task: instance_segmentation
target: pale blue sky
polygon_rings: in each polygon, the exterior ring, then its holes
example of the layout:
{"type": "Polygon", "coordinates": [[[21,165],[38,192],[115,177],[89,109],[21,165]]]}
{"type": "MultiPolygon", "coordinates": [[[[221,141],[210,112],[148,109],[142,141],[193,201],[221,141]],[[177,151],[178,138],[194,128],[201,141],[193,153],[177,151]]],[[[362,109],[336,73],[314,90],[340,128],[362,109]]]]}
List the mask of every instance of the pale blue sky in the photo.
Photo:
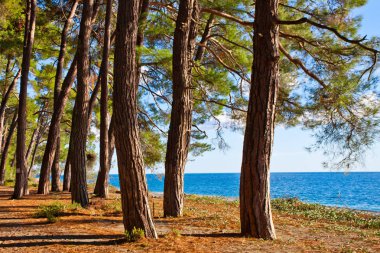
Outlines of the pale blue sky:
{"type": "MultiPolygon", "coordinates": [[[[281,127],[277,127],[275,133],[275,138],[271,166],[271,171],[276,172],[315,171],[330,171],[322,167],[322,162],[326,159],[321,152],[310,153],[304,148],[314,142],[309,131],[303,131],[298,128],[285,129],[281,127]]],[[[226,139],[231,148],[225,152],[217,150],[206,153],[201,157],[197,157],[193,161],[189,161],[186,170],[187,173],[201,173],[236,172],[240,172],[242,152],[243,135],[239,133],[226,132],[226,139]]],[[[360,31],[363,35],[374,36],[380,36],[380,0],[369,0],[365,7],[358,9],[356,13],[363,16],[362,27],[360,31]]],[[[375,145],[373,149],[368,152],[365,161],[365,166],[357,170],[366,171],[380,171],[380,139],[379,144],[375,145]]]]}
{"type": "MultiPolygon", "coordinates": [[[[284,129],[283,127],[276,127],[275,136],[271,166],[271,172],[298,172],[303,171],[307,172],[316,171],[330,171],[322,167],[322,162],[326,159],[321,152],[310,153],[304,148],[314,143],[313,139],[310,131],[303,131],[299,128],[284,129]]],[[[225,139],[231,148],[223,152],[217,149],[211,152],[207,152],[202,157],[190,158],[186,168],[186,173],[212,173],[235,172],[240,172],[242,153],[243,135],[237,132],[225,131],[225,139]]],[[[363,19],[361,31],[362,35],[375,36],[380,36],[380,0],[369,0],[366,6],[357,10],[356,14],[362,15],[363,19]]],[[[365,165],[357,170],[364,171],[380,171],[380,139],[378,144],[374,146],[372,150],[368,151],[365,160],[365,165]]],[[[117,167],[113,166],[111,173],[117,173],[117,167]]],[[[162,165],[157,172],[163,172],[162,165]]]]}

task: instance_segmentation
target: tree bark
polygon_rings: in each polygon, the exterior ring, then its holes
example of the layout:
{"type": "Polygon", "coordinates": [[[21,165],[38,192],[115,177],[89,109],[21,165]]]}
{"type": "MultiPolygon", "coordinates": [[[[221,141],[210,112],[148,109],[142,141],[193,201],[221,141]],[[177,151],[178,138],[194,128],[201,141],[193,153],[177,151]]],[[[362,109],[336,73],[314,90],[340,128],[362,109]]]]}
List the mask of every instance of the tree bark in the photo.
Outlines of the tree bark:
{"type": "Polygon", "coordinates": [[[205,50],[204,44],[207,43],[209,37],[211,33],[212,28],[214,21],[214,15],[212,14],[211,13],[207,21],[205,29],[202,35],[202,37],[199,43],[200,46],[198,46],[197,51],[195,57],[195,61],[201,61],[203,58],[205,50]]]}
{"type": "Polygon", "coordinates": [[[12,198],[17,199],[21,198],[24,195],[28,194],[28,185],[27,170],[25,158],[25,146],[26,124],[26,113],[27,91],[28,79],[31,57],[32,59],[32,51],[34,40],[35,27],[36,13],[36,0],[28,0],[26,3],[26,11],[24,40],[24,44],[22,62],[22,66],[19,98],[19,102],[17,132],[16,164],[16,180],[15,184],[14,191],[12,198]]]}
{"type": "MultiPolygon", "coordinates": [[[[0,151],[3,152],[3,142],[2,144],[4,129],[5,113],[6,105],[10,97],[10,95],[14,88],[16,83],[20,76],[21,72],[21,70],[19,70],[15,76],[12,82],[9,86],[10,87],[5,87],[6,91],[3,94],[0,106],[0,151]]],[[[8,73],[6,73],[5,78],[5,86],[7,86],[7,83],[8,73]]],[[[9,72],[9,67],[7,63],[7,68],[6,72],[9,72]]]]}
{"type": "Polygon", "coordinates": [[[36,155],[38,147],[39,147],[40,142],[43,135],[46,130],[45,119],[46,121],[45,117],[40,116],[42,117],[41,120],[40,126],[38,130],[37,136],[33,150],[32,157],[29,168],[28,173],[28,177],[30,177],[32,169],[34,165],[36,155]]]}
{"type": "Polygon", "coordinates": [[[8,152],[12,138],[14,131],[17,125],[17,118],[18,114],[17,110],[16,110],[13,117],[7,138],[4,145],[3,153],[1,157],[0,168],[0,185],[4,185],[5,179],[5,171],[8,152]]]}
{"type": "Polygon", "coordinates": [[[70,157],[72,173],[71,184],[71,196],[73,202],[80,203],[82,207],[87,207],[89,203],[86,178],[86,145],[88,125],[88,105],[89,71],[89,53],[92,19],[91,21],[94,1],[92,0],[85,0],[83,4],[82,18],[80,26],[80,30],[78,44],[78,64],[77,87],[77,93],[75,101],[75,105],[72,118],[72,142],[76,152],[71,152],[70,157]]]}
{"type": "Polygon", "coordinates": [[[243,155],[241,171],[240,188],[240,203],[241,231],[242,235],[266,239],[275,239],[276,237],[272,218],[270,200],[270,160],[274,131],[276,102],[279,83],[279,53],[278,49],[279,29],[275,21],[278,11],[278,0],[257,0],[255,4],[254,38],[253,45],[254,57],[252,69],[252,83],[250,93],[243,149],[243,155]]]}
{"type": "Polygon", "coordinates": [[[5,111],[5,105],[3,110],[3,101],[5,96],[7,92],[8,86],[8,78],[11,71],[10,72],[11,57],[9,56],[7,56],[7,62],[5,72],[4,84],[3,85],[1,91],[2,98],[0,110],[0,155],[1,155],[3,151],[3,147],[5,142],[5,138],[7,138],[4,136],[6,131],[4,128],[5,122],[5,117],[4,113],[5,112],[1,113],[2,110],[5,111]]]}
{"type": "Polygon", "coordinates": [[[70,142],[71,144],[71,139],[70,137],[69,147],[67,155],[67,157],[64,172],[63,189],[63,191],[70,191],[71,179],[71,174],[70,157],[71,147],[70,142]]]}
{"type": "Polygon", "coordinates": [[[69,92],[74,81],[77,73],[77,65],[78,53],[76,53],[66,76],[62,84],[62,87],[57,101],[57,105],[54,110],[49,128],[49,132],[41,167],[38,189],[37,194],[49,194],[50,171],[55,157],[55,152],[50,151],[55,149],[57,145],[57,140],[59,136],[60,127],[60,123],[63,115],[69,92]]]}
{"type": "Polygon", "coordinates": [[[51,184],[51,191],[54,192],[59,192],[60,190],[59,186],[60,178],[60,136],[58,136],[57,141],[56,148],[54,156],[54,158],[51,170],[52,183],[51,184]]]}
{"type": "Polygon", "coordinates": [[[148,193],[139,134],[137,115],[137,97],[138,83],[136,82],[138,73],[136,61],[136,46],[138,27],[140,0],[119,0],[116,30],[114,65],[114,101],[113,105],[115,121],[115,142],[117,154],[120,183],[123,214],[123,219],[125,230],[131,232],[133,228],[139,228],[144,230],[145,236],[151,238],[157,238],[157,236],[150,211],[148,199],[148,193]]]}
{"type": "Polygon", "coordinates": [[[191,61],[193,54],[195,42],[196,21],[199,12],[196,0],[180,0],[179,9],[174,33],[173,50],[173,98],[170,124],[169,128],[165,166],[164,197],[164,217],[170,216],[175,217],[182,216],[183,209],[184,189],[184,171],[187,159],[190,141],[190,137],[192,122],[192,110],[191,71],[191,61]]]}
{"type": "MultiPolygon", "coordinates": [[[[70,138],[68,151],[66,161],[64,172],[64,178],[63,187],[63,191],[70,191],[71,189],[70,184],[71,186],[71,160],[70,155],[72,148],[72,133],[70,133],[70,138]]],[[[99,9],[100,4],[100,0],[96,0],[93,6],[92,19],[91,17],[92,23],[95,22],[99,9]]],[[[89,115],[90,114],[91,106],[89,106],[89,115]]],[[[88,121],[91,122],[90,121],[89,117],[88,116],[88,121]]],[[[88,126],[90,126],[90,123],[89,123],[88,126]]]]}
{"type": "Polygon", "coordinates": [[[100,105],[101,109],[100,114],[100,154],[99,159],[100,167],[94,191],[96,195],[103,198],[107,198],[108,196],[109,159],[109,150],[108,127],[108,73],[109,59],[110,37],[111,36],[110,31],[111,18],[112,6],[112,0],[107,0],[106,12],[105,25],[104,40],[102,61],[101,66],[102,70],[101,83],[101,98],[100,105]]]}
{"type": "MultiPolygon", "coordinates": [[[[67,35],[77,8],[79,0],[75,0],[73,4],[70,12],[65,22],[61,35],[61,43],[56,72],[54,88],[54,109],[56,110],[59,105],[59,96],[61,89],[60,84],[61,86],[62,73],[64,64],[64,60],[66,52],[67,42],[67,35]]],[[[55,153],[53,162],[51,170],[52,178],[52,183],[51,187],[53,192],[59,192],[60,170],[60,129],[57,132],[57,138],[56,142],[57,142],[55,150],[51,149],[50,153],[55,153]]],[[[57,126],[60,127],[60,125],[57,126]]]]}

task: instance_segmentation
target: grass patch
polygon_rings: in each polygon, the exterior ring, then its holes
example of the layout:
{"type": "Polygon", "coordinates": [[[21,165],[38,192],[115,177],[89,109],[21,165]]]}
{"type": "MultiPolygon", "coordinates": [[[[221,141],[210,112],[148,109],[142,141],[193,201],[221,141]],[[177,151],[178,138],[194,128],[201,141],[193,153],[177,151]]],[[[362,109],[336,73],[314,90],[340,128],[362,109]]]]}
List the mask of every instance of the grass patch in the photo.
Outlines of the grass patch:
{"type": "Polygon", "coordinates": [[[276,210],[287,214],[300,215],[312,220],[325,220],[335,222],[339,222],[348,223],[351,225],[363,228],[380,229],[380,216],[362,213],[352,210],[340,208],[329,207],[318,204],[311,204],[305,203],[301,201],[297,198],[281,198],[272,200],[272,207],[276,210]]]}
{"type": "Polygon", "coordinates": [[[69,212],[78,211],[82,209],[83,209],[79,203],[74,203],[65,205],[65,204],[58,202],[54,202],[49,204],[39,206],[38,209],[34,215],[35,218],[47,218],[48,222],[50,223],[54,223],[58,221],[60,216],[62,216],[65,212],[69,212]]]}
{"type": "Polygon", "coordinates": [[[112,214],[118,214],[122,213],[122,209],[121,202],[120,200],[116,200],[111,202],[103,204],[100,208],[102,210],[107,213],[112,214]]]}
{"type": "Polygon", "coordinates": [[[37,211],[34,216],[34,217],[39,218],[47,218],[47,219],[49,223],[53,223],[57,222],[59,218],[58,217],[64,214],[65,207],[62,203],[56,202],[51,204],[39,206],[37,211]]]}
{"type": "Polygon", "coordinates": [[[134,227],[131,231],[126,230],[125,233],[126,240],[129,242],[135,242],[139,241],[145,237],[145,235],[144,230],[143,230],[139,228],[134,227]]]}
{"type": "Polygon", "coordinates": [[[13,187],[14,187],[15,184],[15,180],[13,179],[6,179],[4,182],[4,186],[13,187]]]}
{"type": "Polygon", "coordinates": [[[186,198],[188,200],[193,201],[199,204],[215,205],[220,204],[224,204],[229,205],[238,206],[239,204],[238,200],[230,200],[226,198],[222,197],[213,196],[209,196],[191,195],[187,195],[186,198]]]}

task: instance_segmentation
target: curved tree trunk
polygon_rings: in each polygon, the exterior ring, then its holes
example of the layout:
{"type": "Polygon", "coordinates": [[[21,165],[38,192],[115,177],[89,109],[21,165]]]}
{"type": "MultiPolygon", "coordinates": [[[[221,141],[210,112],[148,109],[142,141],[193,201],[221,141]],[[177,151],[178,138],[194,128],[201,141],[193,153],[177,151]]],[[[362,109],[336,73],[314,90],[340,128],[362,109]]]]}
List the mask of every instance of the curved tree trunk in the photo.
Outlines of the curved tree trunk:
{"type": "Polygon", "coordinates": [[[88,128],[88,93],[90,72],[89,71],[89,45],[91,33],[91,20],[93,8],[94,0],[85,0],[83,4],[82,18],[80,26],[80,30],[78,44],[78,64],[77,87],[77,92],[72,120],[72,143],[75,148],[75,152],[71,152],[70,157],[72,173],[71,184],[71,196],[73,202],[80,203],[82,207],[87,207],[89,203],[86,178],[86,144],[88,128]]]}
{"type": "Polygon", "coordinates": [[[16,110],[13,117],[7,138],[4,145],[3,153],[1,157],[0,168],[0,185],[4,185],[5,179],[5,171],[8,152],[12,138],[14,131],[17,125],[17,118],[18,114],[17,110],[16,110]]]}
{"type": "MultiPolygon", "coordinates": [[[[21,70],[19,70],[15,76],[12,82],[3,94],[0,106],[0,151],[2,154],[3,150],[3,137],[4,129],[5,113],[6,105],[10,97],[10,95],[14,88],[16,83],[20,76],[21,72],[21,70]]],[[[6,82],[5,86],[7,86],[7,81],[9,69],[8,63],[5,78],[6,79],[5,82],[6,82]]]]}
{"type": "Polygon", "coordinates": [[[52,165],[55,157],[55,152],[49,152],[56,148],[58,138],[60,129],[60,124],[68,97],[69,92],[74,81],[77,73],[77,65],[78,53],[76,53],[66,76],[63,82],[62,86],[55,109],[53,112],[52,118],[50,123],[48,137],[43,158],[42,162],[40,175],[38,189],[37,194],[49,194],[50,170],[52,165]]]}
{"type": "Polygon", "coordinates": [[[28,79],[31,57],[32,59],[32,51],[34,40],[35,27],[36,13],[36,0],[28,0],[26,4],[26,16],[23,54],[22,63],[21,80],[20,85],[19,102],[17,132],[16,164],[16,180],[15,184],[14,191],[12,198],[17,199],[21,198],[23,195],[28,194],[28,185],[27,170],[25,158],[25,152],[26,118],[27,87],[28,83],[28,79]]]}
{"type": "Polygon", "coordinates": [[[192,122],[192,110],[191,71],[191,60],[195,43],[195,30],[198,13],[198,7],[196,0],[180,0],[179,9],[174,33],[173,50],[173,98],[170,124],[169,128],[165,166],[164,197],[164,217],[170,216],[175,217],[181,216],[183,211],[184,187],[184,171],[187,159],[189,147],[192,122]]]}
{"type": "Polygon", "coordinates": [[[114,101],[113,105],[115,121],[115,142],[117,154],[121,193],[123,214],[123,219],[125,230],[131,232],[134,227],[144,230],[146,237],[157,238],[157,236],[149,207],[147,187],[142,153],[139,136],[139,132],[137,116],[137,93],[138,83],[136,82],[138,71],[136,61],[136,42],[137,38],[140,0],[119,0],[116,30],[114,65],[114,101]]]}
{"type": "Polygon", "coordinates": [[[278,46],[279,34],[279,29],[275,22],[277,14],[278,0],[257,0],[255,3],[254,47],[254,57],[252,69],[252,78],[243,149],[243,156],[241,172],[240,189],[240,205],[241,227],[242,235],[266,239],[275,239],[276,237],[272,218],[270,200],[270,158],[273,139],[275,119],[275,110],[279,81],[279,68],[278,64],[279,58],[278,46]]]}
{"type": "Polygon", "coordinates": [[[63,28],[61,35],[61,41],[60,50],[57,62],[57,66],[55,78],[54,91],[54,110],[53,115],[49,129],[48,139],[44,154],[41,170],[38,191],[39,194],[49,194],[49,183],[50,171],[52,171],[52,191],[59,190],[59,167],[60,145],[60,123],[66,103],[68,94],[76,75],[76,65],[77,63],[75,55],[67,75],[61,87],[61,82],[64,63],[64,59],[66,54],[67,40],[67,36],[78,5],[78,0],[75,0],[63,28]],[[61,92],[65,95],[60,97],[61,92]]]}

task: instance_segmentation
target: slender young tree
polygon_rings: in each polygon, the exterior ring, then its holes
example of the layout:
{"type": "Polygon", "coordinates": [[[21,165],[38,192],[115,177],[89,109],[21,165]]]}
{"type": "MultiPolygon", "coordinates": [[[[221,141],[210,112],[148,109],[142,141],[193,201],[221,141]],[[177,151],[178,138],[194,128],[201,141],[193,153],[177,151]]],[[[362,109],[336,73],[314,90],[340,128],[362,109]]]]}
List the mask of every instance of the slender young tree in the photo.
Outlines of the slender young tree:
{"type": "Polygon", "coordinates": [[[78,70],[77,79],[77,93],[75,101],[75,107],[72,118],[72,128],[73,144],[75,147],[75,152],[71,152],[70,157],[72,173],[71,190],[72,201],[75,202],[80,203],[82,207],[87,207],[89,203],[86,178],[86,145],[88,125],[88,100],[89,74],[89,53],[92,19],[91,21],[94,1],[92,0],[85,0],[83,4],[82,16],[78,44],[78,61],[77,65],[78,70]]]}
{"type": "MultiPolygon", "coordinates": [[[[3,149],[2,151],[3,146],[2,142],[4,129],[3,130],[4,125],[5,111],[7,103],[10,97],[10,95],[14,88],[20,76],[21,72],[21,70],[19,70],[11,83],[7,88],[7,89],[3,95],[1,100],[0,109],[0,151],[3,155],[3,149]]],[[[7,63],[6,72],[7,74],[9,71],[9,67],[7,63]]],[[[8,75],[6,74],[5,76],[7,80],[8,75]]],[[[6,79],[5,82],[7,81],[6,79]]]]}
{"type": "Polygon", "coordinates": [[[8,155],[8,151],[10,146],[14,131],[17,125],[17,118],[18,114],[17,110],[16,110],[13,117],[9,130],[4,146],[3,153],[1,157],[0,168],[0,185],[4,185],[5,181],[5,173],[6,163],[8,155]]]}
{"type": "Polygon", "coordinates": [[[102,70],[101,83],[101,95],[100,108],[101,106],[100,114],[100,154],[99,158],[100,168],[94,190],[94,194],[98,195],[99,197],[108,198],[108,185],[109,167],[108,169],[109,161],[109,151],[108,128],[108,80],[109,58],[109,53],[111,34],[110,30],[111,20],[112,4],[112,0],[107,0],[106,7],[105,29],[104,34],[104,39],[102,61],[101,66],[102,70]]]}
{"type": "Polygon", "coordinates": [[[115,119],[115,142],[117,153],[123,215],[123,219],[125,230],[131,232],[134,227],[143,229],[146,237],[157,238],[157,236],[149,207],[147,187],[141,147],[139,137],[139,130],[137,116],[137,93],[138,85],[136,76],[138,73],[136,61],[136,46],[138,27],[140,0],[119,0],[116,30],[114,65],[114,99],[113,108],[115,119]]]}
{"type": "Polygon", "coordinates": [[[197,0],[180,0],[179,7],[174,34],[173,49],[173,71],[172,75],[173,85],[173,98],[170,124],[169,128],[165,166],[164,203],[164,217],[170,216],[177,217],[182,215],[183,210],[184,188],[184,172],[189,149],[192,123],[192,110],[191,61],[193,54],[195,42],[196,28],[196,22],[198,14],[197,0]]]}
{"type": "Polygon", "coordinates": [[[16,179],[13,196],[14,199],[20,199],[23,195],[28,194],[28,185],[27,170],[25,158],[26,126],[26,113],[27,91],[28,79],[34,39],[36,16],[36,0],[28,0],[26,3],[26,10],[25,25],[24,42],[22,62],[21,73],[21,77],[19,99],[18,119],[17,130],[17,137],[16,160],[16,179]]]}
{"type": "Polygon", "coordinates": [[[240,201],[241,233],[245,236],[268,239],[275,239],[276,235],[272,219],[270,200],[270,161],[274,130],[275,120],[275,112],[279,81],[279,51],[278,47],[279,39],[279,27],[275,22],[278,10],[278,0],[257,0],[255,3],[255,12],[254,35],[253,47],[254,57],[252,68],[252,82],[250,93],[243,149],[243,157],[241,170],[240,189],[240,201]]]}
{"type": "Polygon", "coordinates": [[[7,56],[7,61],[5,69],[5,77],[3,82],[4,82],[2,89],[0,89],[2,95],[0,111],[0,154],[2,154],[5,138],[3,134],[6,132],[4,128],[5,118],[5,110],[6,100],[4,104],[4,102],[5,98],[8,97],[9,99],[9,95],[7,96],[5,95],[7,94],[9,89],[8,85],[8,81],[11,70],[10,69],[11,61],[11,57],[9,56],[7,56]]]}

